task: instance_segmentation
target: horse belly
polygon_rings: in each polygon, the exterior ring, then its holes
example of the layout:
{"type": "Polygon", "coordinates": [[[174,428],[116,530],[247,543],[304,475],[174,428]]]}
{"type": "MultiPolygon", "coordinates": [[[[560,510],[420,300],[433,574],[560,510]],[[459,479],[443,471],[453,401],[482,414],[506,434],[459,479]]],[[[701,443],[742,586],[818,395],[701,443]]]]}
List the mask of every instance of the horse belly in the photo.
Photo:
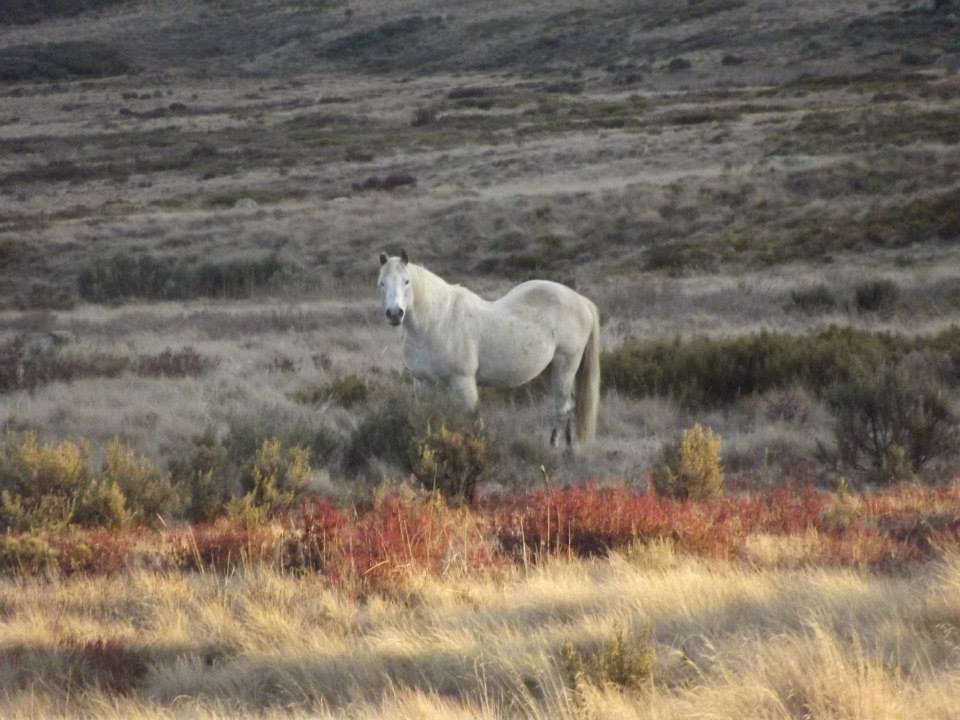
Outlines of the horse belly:
{"type": "Polygon", "coordinates": [[[554,341],[538,327],[527,323],[510,323],[505,327],[500,327],[492,332],[485,333],[479,347],[477,378],[479,382],[492,385],[510,387],[521,385],[537,377],[552,361],[556,349],[554,341]]]}

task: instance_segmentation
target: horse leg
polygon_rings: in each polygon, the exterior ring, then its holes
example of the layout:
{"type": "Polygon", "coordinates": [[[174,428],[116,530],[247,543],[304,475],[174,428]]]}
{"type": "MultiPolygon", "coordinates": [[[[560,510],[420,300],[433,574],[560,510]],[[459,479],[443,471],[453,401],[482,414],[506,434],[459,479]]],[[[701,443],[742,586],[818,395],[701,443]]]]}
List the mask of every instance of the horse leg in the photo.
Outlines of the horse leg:
{"type": "Polygon", "coordinates": [[[449,390],[466,409],[471,410],[475,409],[478,401],[478,393],[475,376],[457,376],[450,379],[449,384],[449,390]]]}
{"type": "Polygon", "coordinates": [[[564,427],[565,440],[568,447],[572,446],[572,434],[570,420],[571,414],[574,408],[573,394],[575,378],[578,365],[570,356],[558,353],[554,358],[551,366],[552,370],[551,383],[555,409],[555,424],[551,434],[550,443],[552,447],[558,447],[560,428],[564,427]]]}

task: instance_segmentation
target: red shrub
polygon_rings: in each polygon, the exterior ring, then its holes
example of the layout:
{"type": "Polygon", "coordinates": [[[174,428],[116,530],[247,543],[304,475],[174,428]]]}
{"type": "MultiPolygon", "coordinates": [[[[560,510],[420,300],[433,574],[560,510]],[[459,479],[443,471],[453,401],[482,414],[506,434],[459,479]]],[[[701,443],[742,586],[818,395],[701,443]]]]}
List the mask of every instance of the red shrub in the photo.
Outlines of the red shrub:
{"type": "Polygon", "coordinates": [[[250,564],[270,564],[284,571],[320,573],[333,583],[360,591],[388,588],[410,573],[466,572],[510,562],[535,561],[547,555],[593,556],[633,543],[669,539],[683,552],[730,559],[744,556],[750,535],[800,536],[815,530],[821,539],[807,561],[829,565],[851,565],[889,571],[934,557],[944,547],[960,547],[960,490],[956,487],[934,489],[917,486],[896,487],[875,495],[849,496],[841,503],[842,523],[836,520],[837,498],[809,487],[798,490],[786,487],[762,494],[722,497],[700,502],[672,500],[625,489],[586,485],[485,500],[473,508],[449,506],[437,496],[414,499],[393,495],[364,508],[339,508],[324,499],[310,499],[273,524],[252,526],[233,520],[160,530],[129,528],[117,531],[71,529],[29,542],[30,536],[10,534],[3,538],[4,565],[26,573],[60,572],[110,574],[132,567],[222,571],[250,564]],[[30,562],[35,546],[44,549],[44,562],[30,562]]]}

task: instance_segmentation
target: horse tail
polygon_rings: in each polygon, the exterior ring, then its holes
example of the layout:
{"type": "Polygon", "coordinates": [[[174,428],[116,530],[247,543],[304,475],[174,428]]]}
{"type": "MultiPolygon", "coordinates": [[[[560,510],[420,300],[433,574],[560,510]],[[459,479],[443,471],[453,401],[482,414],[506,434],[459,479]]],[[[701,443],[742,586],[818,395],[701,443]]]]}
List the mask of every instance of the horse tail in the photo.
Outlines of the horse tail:
{"type": "Polygon", "coordinates": [[[590,308],[592,314],[593,324],[575,379],[575,415],[577,439],[582,442],[593,440],[596,433],[596,424],[599,401],[600,381],[600,332],[599,311],[591,301],[590,308]]]}

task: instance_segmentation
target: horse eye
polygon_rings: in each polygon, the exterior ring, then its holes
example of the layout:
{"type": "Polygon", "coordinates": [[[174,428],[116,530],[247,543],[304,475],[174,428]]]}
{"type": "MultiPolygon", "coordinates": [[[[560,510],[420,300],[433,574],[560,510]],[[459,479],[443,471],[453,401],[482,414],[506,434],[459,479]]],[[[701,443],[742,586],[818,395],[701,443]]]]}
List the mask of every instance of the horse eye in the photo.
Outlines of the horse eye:
{"type": "Polygon", "coordinates": [[[405,285],[409,285],[410,284],[410,280],[408,279],[406,280],[405,281],[405,285]]]}

